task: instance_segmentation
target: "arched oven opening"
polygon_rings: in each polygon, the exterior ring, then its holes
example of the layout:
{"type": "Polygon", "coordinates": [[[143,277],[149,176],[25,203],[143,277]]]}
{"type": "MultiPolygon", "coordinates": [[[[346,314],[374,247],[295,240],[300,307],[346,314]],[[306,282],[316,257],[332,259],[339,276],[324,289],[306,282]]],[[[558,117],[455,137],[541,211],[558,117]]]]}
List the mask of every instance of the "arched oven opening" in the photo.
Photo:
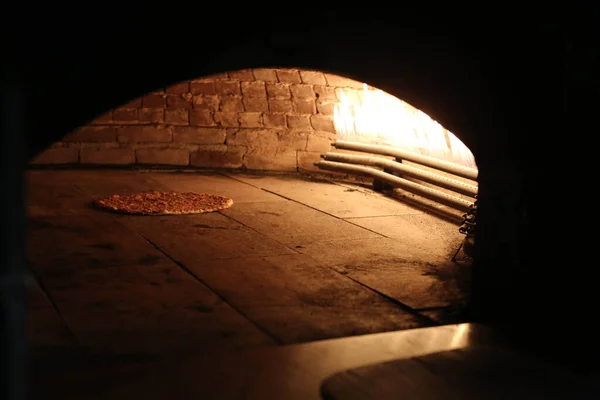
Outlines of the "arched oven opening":
{"type": "MultiPolygon", "coordinates": [[[[275,68],[230,71],[181,82],[140,96],[107,112],[66,135],[32,160],[28,174],[29,262],[36,278],[31,313],[33,349],[52,343],[78,343],[100,352],[125,352],[154,356],[196,350],[294,343],[463,322],[472,260],[478,172],[472,152],[452,133],[417,108],[373,86],[337,75],[314,70],[275,68]],[[231,199],[234,204],[222,210],[190,215],[121,215],[96,208],[97,200],[154,192],[185,192],[206,193],[231,199]]],[[[159,203],[166,210],[174,204],[159,203]]]]}
{"type": "Polygon", "coordinates": [[[162,357],[177,357],[190,352],[280,345],[464,322],[471,273],[478,172],[472,152],[451,132],[412,105],[368,84],[330,73],[305,69],[261,68],[225,72],[178,83],[141,96],[106,112],[65,136],[31,160],[28,173],[29,266],[34,276],[29,305],[30,343],[33,354],[90,352],[101,357],[135,357],[131,362],[117,362],[116,369],[162,357]],[[151,192],[194,192],[222,196],[234,202],[227,209],[192,215],[124,215],[97,208],[97,200],[151,192]]]}

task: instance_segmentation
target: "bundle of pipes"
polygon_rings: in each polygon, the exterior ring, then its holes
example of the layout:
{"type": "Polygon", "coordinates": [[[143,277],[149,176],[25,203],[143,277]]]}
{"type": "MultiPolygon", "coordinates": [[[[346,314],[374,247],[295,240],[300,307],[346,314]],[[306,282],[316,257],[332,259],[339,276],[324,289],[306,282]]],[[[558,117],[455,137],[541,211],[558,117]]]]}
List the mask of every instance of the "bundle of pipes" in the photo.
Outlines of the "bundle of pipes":
{"type": "MultiPolygon", "coordinates": [[[[321,169],[366,175],[387,183],[394,187],[400,188],[467,213],[473,205],[473,201],[469,201],[423,185],[398,176],[393,173],[410,177],[474,198],[477,194],[477,186],[466,183],[405,165],[400,162],[370,155],[366,156],[329,152],[321,155],[324,161],[315,162],[315,166],[321,169]],[[383,171],[371,167],[383,168],[383,171]]],[[[398,160],[406,160],[475,181],[477,177],[477,170],[394,147],[343,141],[337,141],[332,145],[338,149],[343,149],[395,157],[398,160]]]]}

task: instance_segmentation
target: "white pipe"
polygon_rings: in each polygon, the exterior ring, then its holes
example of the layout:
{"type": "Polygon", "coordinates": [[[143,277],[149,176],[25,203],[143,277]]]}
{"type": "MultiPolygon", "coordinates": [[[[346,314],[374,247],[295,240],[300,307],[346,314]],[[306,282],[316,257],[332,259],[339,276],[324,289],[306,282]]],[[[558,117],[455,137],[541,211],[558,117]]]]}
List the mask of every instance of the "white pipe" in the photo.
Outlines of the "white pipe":
{"type": "Polygon", "coordinates": [[[420,169],[404,165],[398,162],[380,157],[348,154],[329,152],[321,155],[325,160],[355,164],[374,166],[384,168],[431,183],[436,185],[471,197],[476,197],[478,190],[477,186],[471,185],[449,178],[424,171],[420,169]]]}
{"type": "Polygon", "coordinates": [[[477,169],[470,168],[449,162],[394,147],[337,140],[333,145],[336,148],[370,153],[391,156],[398,158],[403,159],[427,166],[453,174],[459,176],[476,181],[478,176],[477,169]]]}
{"type": "Polygon", "coordinates": [[[389,183],[394,186],[403,189],[465,212],[469,211],[473,203],[463,199],[439,191],[384,172],[373,168],[362,166],[329,161],[320,161],[313,164],[322,169],[335,171],[348,172],[363,175],[367,175],[389,183]]]}

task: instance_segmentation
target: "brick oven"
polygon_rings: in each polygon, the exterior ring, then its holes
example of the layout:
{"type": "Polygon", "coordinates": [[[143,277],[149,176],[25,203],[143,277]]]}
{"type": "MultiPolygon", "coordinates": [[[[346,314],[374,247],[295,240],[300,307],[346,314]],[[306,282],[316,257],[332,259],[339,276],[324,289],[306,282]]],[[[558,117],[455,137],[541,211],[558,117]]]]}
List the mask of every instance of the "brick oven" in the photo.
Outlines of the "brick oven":
{"type": "Polygon", "coordinates": [[[304,171],[316,170],[312,163],[318,160],[319,153],[329,150],[329,144],[335,137],[333,114],[340,90],[362,91],[362,83],[332,74],[306,70],[261,68],[226,72],[178,83],[142,96],[105,113],[84,126],[77,129],[52,146],[34,160],[35,164],[49,165],[66,164],[123,166],[127,165],[214,168],[243,168],[251,170],[304,171]]]}
{"type": "Polygon", "coordinates": [[[241,168],[251,170],[297,171],[317,171],[313,163],[319,160],[319,154],[331,150],[330,144],[336,138],[333,114],[342,94],[351,97],[358,97],[363,89],[363,83],[332,74],[309,70],[260,68],[226,72],[179,83],[147,94],[109,111],[70,133],[34,159],[32,164],[47,165],[163,166],[201,168],[241,168]]]}
{"type": "MultiPolygon", "coordinates": [[[[378,143],[379,139],[395,141],[395,146],[437,156],[457,164],[464,163],[475,170],[469,180],[434,169],[428,170],[452,180],[459,179],[466,185],[474,184],[476,169],[473,155],[455,136],[409,104],[364,83],[337,75],[313,70],[282,68],[254,68],[220,73],[181,82],[146,94],[108,111],[68,134],[32,160],[32,166],[167,168],[183,170],[204,169],[232,169],[257,171],[299,172],[304,174],[345,176],[349,173],[325,168],[330,162],[319,163],[334,148],[336,140],[354,138],[367,143],[378,143]],[[385,109],[376,113],[376,107],[385,109]],[[394,120],[394,114],[403,114],[394,120]]],[[[472,204],[476,186],[462,195],[464,205],[472,204]]],[[[419,163],[414,163],[411,168],[428,169],[419,163]]],[[[398,160],[410,165],[412,160],[398,160]]],[[[464,212],[467,208],[459,205],[458,209],[464,212]]],[[[449,196],[457,192],[445,190],[449,196]]],[[[347,153],[362,154],[341,149],[347,153]]]]}
{"type": "MultiPolygon", "coordinates": [[[[554,179],[540,159],[559,150],[546,139],[551,133],[564,135],[567,120],[581,122],[575,103],[593,104],[578,100],[590,86],[580,76],[592,76],[594,45],[569,39],[564,32],[546,27],[531,33],[531,19],[510,26],[482,21],[473,26],[473,20],[412,20],[374,10],[324,10],[318,15],[306,10],[265,19],[259,11],[228,15],[226,35],[223,20],[210,21],[208,10],[197,10],[205,25],[183,22],[180,10],[149,12],[151,18],[96,9],[98,20],[68,18],[69,32],[48,31],[22,47],[29,51],[15,53],[16,68],[10,70],[21,90],[5,91],[5,103],[13,107],[6,115],[14,132],[25,132],[25,149],[19,154],[18,134],[6,135],[4,164],[7,178],[15,165],[149,167],[317,172],[314,164],[336,138],[332,115],[340,90],[361,90],[362,81],[409,102],[457,134],[476,155],[479,172],[478,223],[468,319],[489,324],[526,348],[559,360],[577,361],[589,367],[599,350],[588,321],[596,303],[582,287],[594,281],[564,271],[588,264],[582,244],[574,242],[550,217],[556,203],[554,179]],[[218,33],[218,40],[199,40],[198,32],[218,33]],[[547,251],[564,247],[567,242],[580,251],[547,251]],[[359,28],[350,30],[348,21],[361,20],[359,28]],[[557,323],[557,315],[572,318],[557,323]],[[112,29],[106,29],[107,21],[116,22],[112,29]]],[[[8,229],[21,231],[24,222],[14,217],[23,205],[17,173],[5,181],[13,185],[2,200],[8,229]]],[[[15,235],[1,248],[11,263],[6,275],[21,273],[25,252],[15,252],[24,242],[24,235],[15,235]]],[[[7,338],[21,341],[20,318],[7,338]]],[[[18,347],[6,345],[14,362],[19,358],[18,347]]],[[[119,183],[115,177],[98,182],[105,185],[119,183]]],[[[57,202],[69,207],[69,195],[57,202]]],[[[216,224],[215,233],[228,228],[216,224]]]]}

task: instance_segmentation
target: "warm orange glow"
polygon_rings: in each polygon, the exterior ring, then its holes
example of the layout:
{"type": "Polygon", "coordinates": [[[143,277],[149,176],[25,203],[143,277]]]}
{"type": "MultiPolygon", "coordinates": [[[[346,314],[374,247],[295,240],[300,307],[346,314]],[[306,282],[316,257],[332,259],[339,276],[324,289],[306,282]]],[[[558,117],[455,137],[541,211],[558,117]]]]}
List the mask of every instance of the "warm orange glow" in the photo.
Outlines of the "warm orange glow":
{"type": "Polygon", "coordinates": [[[339,101],[334,110],[334,123],[338,137],[342,140],[358,141],[402,147],[416,152],[470,167],[476,168],[474,156],[468,148],[454,135],[424,113],[405,102],[383,91],[371,89],[365,84],[362,91],[350,89],[340,89],[338,93],[339,101]]]}

